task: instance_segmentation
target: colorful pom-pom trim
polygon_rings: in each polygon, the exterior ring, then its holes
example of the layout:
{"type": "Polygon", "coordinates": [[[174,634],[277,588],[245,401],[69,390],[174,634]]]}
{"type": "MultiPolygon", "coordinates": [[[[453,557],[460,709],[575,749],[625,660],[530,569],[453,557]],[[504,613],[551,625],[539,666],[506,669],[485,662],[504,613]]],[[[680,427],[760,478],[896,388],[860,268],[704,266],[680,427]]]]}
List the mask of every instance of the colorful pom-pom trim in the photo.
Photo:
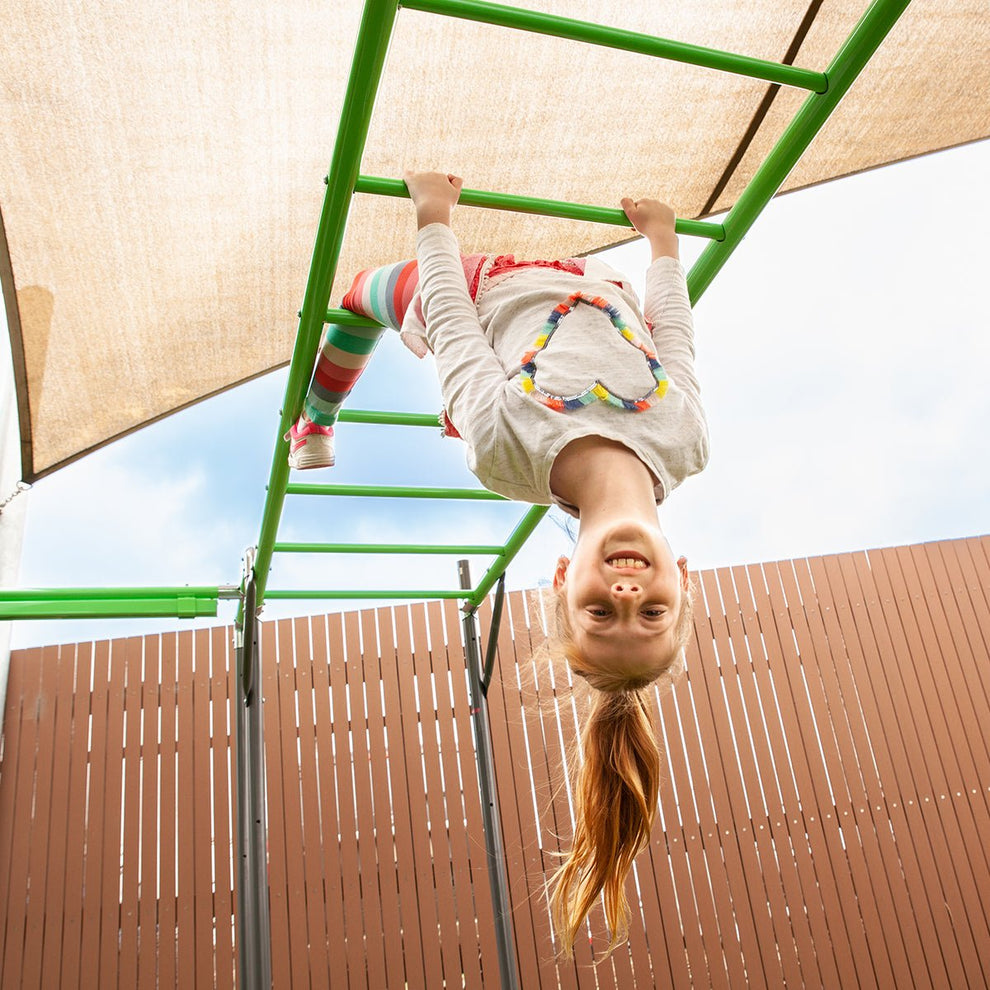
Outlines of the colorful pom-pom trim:
{"type": "Polygon", "coordinates": [[[666,373],[655,354],[637,341],[617,309],[600,296],[590,297],[575,291],[566,301],[555,306],[536,339],[532,348],[523,355],[519,375],[520,382],[524,391],[552,409],[563,412],[581,408],[596,400],[627,411],[639,412],[649,408],[666,394],[668,382],[666,373]],[[547,347],[562,318],[574,310],[580,302],[593,306],[608,316],[615,328],[625,340],[642,352],[656,383],[654,389],[637,399],[628,399],[615,395],[598,379],[587,389],[578,395],[566,397],[547,392],[535,383],[536,359],[539,352],[547,347]]]}

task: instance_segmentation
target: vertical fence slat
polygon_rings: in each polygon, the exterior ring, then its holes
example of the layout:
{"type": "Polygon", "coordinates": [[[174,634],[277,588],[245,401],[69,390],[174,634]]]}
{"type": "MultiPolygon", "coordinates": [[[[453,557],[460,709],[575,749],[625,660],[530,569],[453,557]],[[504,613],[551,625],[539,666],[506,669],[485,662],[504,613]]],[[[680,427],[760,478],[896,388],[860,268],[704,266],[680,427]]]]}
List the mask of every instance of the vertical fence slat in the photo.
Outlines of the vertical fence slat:
{"type": "MultiPolygon", "coordinates": [[[[365,962],[361,916],[361,883],[350,736],[353,718],[348,697],[347,668],[352,658],[349,642],[345,648],[344,628],[342,616],[330,616],[329,623],[331,631],[330,654],[330,683],[332,692],[334,720],[334,744],[340,826],[340,855],[343,873],[342,891],[345,928],[346,968],[349,988],[366,987],[365,962]]],[[[341,959],[339,967],[344,968],[345,963],[341,959]]],[[[356,651],[354,657],[355,664],[359,655],[356,651]]]]}
{"type": "Polygon", "coordinates": [[[178,673],[179,636],[173,632],[163,634],[161,641],[161,710],[160,816],[158,936],[158,971],[159,987],[176,987],[178,978],[177,959],[178,940],[177,935],[178,916],[177,859],[178,818],[177,813],[178,783],[177,767],[178,747],[178,673]]]}
{"type": "Polygon", "coordinates": [[[445,820],[443,793],[444,783],[440,758],[436,709],[438,680],[445,675],[445,650],[441,635],[439,642],[429,640],[426,606],[414,606],[412,610],[413,639],[416,645],[414,661],[421,709],[425,781],[433,862],[434,885],[441,957],[445,982],[456,984],[460,979],[461,968],[457,947],[456,912],[450,874],[450,847],[445,820]],[[427,641],[431,643],[430,650],[426,648],[427,641]]]}
{"type": "Polygon", "coordinates": [[[234,987],[234,931],[233,898],[234,884],[232,818],[233,804],[231,800],[234,784],[231,774],[233,747],[232,714],[236,699],[236,690],[232,675],[236,676],[230,627],[215,627],[211,632],[211,684],[210,693],[213,729],[211,743],[213,778],[214,838],[213,855],[215,878],[213,897],[215,928],[215,965],[217,990],[234,987]]]}
{"type": "Polygon", "coordinates": [[[195,645],[193,636],[181,636],[177,638],[178,648],[177,666],[176,805],[177,822],[176,833],[176,915],[177,977],[180,985],[195,985],[196,977],[195,880],[196,873],[195,852],[195,801],[197,773],[195,743],[194,677],[195,645]]]}
{"type": "Polygon", "coordinates": [[[299,722],[299,771],[302,812],[305,892],[308,945],[309,980],[317,983],[322,979],[329,978],[330,969],[327,951],[326,910],[323,858],[319,852],[325,848],[325,839],[320,827],[315,719],[313,700],[313,657],[310,622],[306,617],[293,619],[296,700],[299,722]]]}
{"type": "MultiPolygon", "coordinates": [[[[76,656],[75,646],[64,646],[57,650],[58,669],[54,698],[53,753],[52,757],[50,823],[48,830],[48,854],[45,872],[46,882],[43,896],[44,928],[39,985],[43,987],[58,984],[60,977],[59,964],[65,924],[69,891],[67,868],[68,827],[70,788],[70,755],[72,751],[76,656]]],[[[40,878],[32,877],[32,887],[39,883],[40,878]]]]}
{"type": "Polygon", "coordinates": [[[369,767],[373,800],[375,847],[378,867],[386,986],[402,986],[405,982],[402,948],[401,908],[399,897],[398,873],[400,869],[394,823],[397,813],[395,797],[390,788],[390,778],[393,753],[388,745],[382,671],[385,641],[379,634],[379,625],[387,625],[391,634],[391,612],[385,608],[379,613],[366,609],[361,612],[362,643],[362,667],[365,673],[369,743],[369,767]]]}
{"type": "MultiPolygon", "coordinates": [[[[329,648],[326,619],[319,617],[314,619],[311,633],[313,648],[313,678],[315,694],[315,721],[319,759],[318,789],[323,833],[322,857],[324,865],[324,883],[327,929],[326,982],[343,967],[346,974],[344,947],[345,937],[339,832],[341,827],[338,813],[333,744],[333,726],[330,701],[329,648]]],[[[313,975],[317,979],[324,975],[316,971],[313,975]]]]}
{"type": "MultiPolygon", "coordinates": [[[[262,691],[255,696],[263,702],[267,807],[270,928],[273,988],[292,988],[292,977],[289,942],[288,886],[286,868],[286,814],[284,808],[283,783],[282,726],[278,659],[276,645],[277,623],[259,623],[262,681],[262,691]]],[[[294,719],[290,725],[294,732],[294,719]]]]}
{"type": "Polygon", "coordinates": [[[140,890],[138,906],[138,973],[137,986],[144,990],[155,988],[157,983],[158,902],[159,833],[162,811],[159,805],[159,772],[160,766],[159,729],[162,712],[161,638],[146,637],[141,701],[142,727],[140,743],[141,781],[140,890]]]}
{"type": "Polygon", "coordinates": [[[141,804],[141,706],[143,640],[135,637],[127,641],[124,658],[124,709],[125,715],[123,796],[121,830],[119,963],[118,982],[120,986],[137,986],[138,974],[138,901],[140,876],[141,804]]]}
{"type": "Polygon", "coordinates": [[[303,827],[300,788],[301,783],[298,751],[299,735],[296,706],[296,670],[292,619],[283,619],[276,622],[278,699],[282,768],[282,812],[285,817],[286,902],[288,911],[288,943],[292,986],[306,986],[310,978],[307,947],[308,915],[306,892],[303,827]]]}
{"type": "Polygon", "coordinates": [[[65,888],[64,917],[60,950],[53,946],[53,957],[46,960],[43,976],[43,986],[81,987],[80,968],[83,884],[86,841],[86,810],[87,772],[90,756],[89,732],[91,704],[92,644],[84,643],[74,646],[76,673],[72,702],[72,731],[69,760],[64,884],[65,888]]]}
{"type": "Polygon", "coordinates": [[[374,834],[375,830],[367,723],[368,714],[365,696],[366,681],[362,660],[360,613],[351,612],[344,615],[347,647],[347,689],[351,718],[350,752],[354,781],[354,794],[358,837],[358,854],[360,867],[362,911],[365,923],[363,955],[365,977],[369,988],[385,985],[385,966],[377,860],[374,834]]]}
{"type": "Polygon", "coordinates": [[[437,935],[439,929],[428,828],[427,781],[423,766],[422,745],[425,717],[431,703],[428,692],[423,702],[422,679],[415,661],[416,652],[425,651],[425,643],[413,639],[412,631],[412,613],[420,606],[402,606],[395,609],[396,641],[396,674],[403,713],[403,747],[410,805],[410,813],[419,916],[426,987],[443,986],[443,967],[437,935]]]}
{"type": "Polygon", "coordinates": [[[402,955],[403,985],[416,986],[425,985],[423,946],[413,840],[412,793],[407,766],[413,760],[412,741],[416,736],[418,722],[417,713],[404,711],[398,682],[407,675],[397,664],[396,636],[393,626],[395,611],[390,608],[378,610],[378,629],[380,652],[380,668],[384,699],[384,729],[386,736],[391,806],[394,820],[396,865],[395,878],[401,931],[398,937],[402,955]]]}
{"type": "Polygon", "coordinates": [[[6,917],[2,981],[3,990],[20,988],[24,963],[24,940],[29,877],[28,867],[34,822],[27,811],[32,806],[34,790],[34,772],[40,742],[41,722],[39,713],[42,703],[42,662],[44,651],[40,649],[30,653],[8,684],[7,716],[18,719],[18,732],[10,731],[12,755],[8,758],[5,747],[3,773],[5,787],[10,781],[9,829],[10,841],[6,891],[6,917]]]}

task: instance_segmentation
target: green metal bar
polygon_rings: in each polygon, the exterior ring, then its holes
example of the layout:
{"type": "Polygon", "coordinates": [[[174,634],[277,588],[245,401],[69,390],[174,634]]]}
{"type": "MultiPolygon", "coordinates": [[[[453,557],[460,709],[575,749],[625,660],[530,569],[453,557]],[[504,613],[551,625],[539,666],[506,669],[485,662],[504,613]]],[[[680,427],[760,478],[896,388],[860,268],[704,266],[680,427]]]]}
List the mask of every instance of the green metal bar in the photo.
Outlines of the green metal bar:
{"type": "Polygon", "coordinates": [[[435,545],[413,544],[367,544],[276,542],[274,549],[274,553],[315,553],[338,554],[451,554],[474,555],[502,555],[503,547],[499,545],[435,545]]]}
{"type": "Polygon", "coordinates": [[[391,498],[460,499],[467,500],[508,501],[501,496],[483,489],[436,488],[401,486],[390,486],[314,484],[293,483],[286,485],[286,494],[298,495],[340,496],[370,498],[378,497],[391,498]]]}
{"type": "Polygon", "coordinates": [[[808,97],[724,220],[726,239],[716,244],[709,244],[693,266],[687,279],[692,303],[697,302],[811,143],[911,0],[875,0],[858,23],[827,69],[829,84],[827,94],[808,97]]]}
{"type": "Polygon", "coordinates": [[[275,589],[269,591],[266,597],[270,600],[339,600],[396,599],[416,600],[441,599],[459,599],[468,597],[470,590],[437,590],[433,589],[421,590],[323,590],[299,589],[293,590],[275,589]]]}
{"type": "Polygon", "coordinates": [[[337,308],[332,308],[327,311],[324,322],[336,324],[343,326],[363,327],[372,328],[385,326],[383,324],[373,319],[357,314],[345,309],[337,308]]]}
{"type": "Polygon", "coordinates": [[[287,382],[258,541],[255,569],[258,605],[263,604],[273,548],[285,497],[285,485],[289,475],[287,460],[288,444],[282,438],[303,405],[338,263],[350,203],[368,133],[374,103],[398,6],[397,0],[367,0],[360,25],[329,171],[329,176],[287,382]]]}
{"type": "Polygon", "coordinates": [[[439,418],[437,413],[409,413],[367,410],[349,410],[344,408],[339,415],[339,422],[352,423],[387,425],[396,425],[439,428],[439,418]]]}
{"type": "MultiPolygon", "coordinates": [[[[467,206],[534,214],[613,225],[632,229],[632,224],[621,209],[571,203],[562,201],[497,193],[483,190],[462,189],[458,202],[467,206]]],[[[402,181],[381,177],[360,175],[355,186],[355,192],[401,198],[409,198],[408,190],[402,181]]],[[[720,240],[725,236],[721,223],[688,220],[677,218],[675,228],[678,233],[720,240]]]]}
{"type": "Polygon", "coordinates": [[[78,593],[59,597],[19,597],[17,593],[5,592],[0,596],[0,619],[7,620],[45,619],[170,617],[187,618],[217,615],[217,597],[193,594],[171,594],[167,588],[160,597],[151,595],[116,597],[106,594],[86,598],[84,592],[102,592],[109,589],[54,589],[63,591],[70,590],[78,593]]]}
{"type": "Polygon", "coordinates": [[[0,602],[13,602],[42,601],[60,602],[78,600],[94,601],[115,599],[120,600],[139,600],[173,598],[206,598],[216,599],[221,596],[220,586],[166,586],[164,587],[75,587],[53,588],[11,589],[0,589],[0,602]]]}
{"type": "Polygon", "coordinates": [[[548,506],[535,505],[530,508],[511,534],[504,547],[502,556],[491,565],[468,599],[471,608],[477,608],[540,522],[549,510],[548,506]]]}
{"type": "Polygon", "coordinates": [[[401,7],[559,37],[724,71],[817,92],[824,92],[829,84],[823,73],[740,55],[543,13],[474,0],[401,0],[401,7]]]}

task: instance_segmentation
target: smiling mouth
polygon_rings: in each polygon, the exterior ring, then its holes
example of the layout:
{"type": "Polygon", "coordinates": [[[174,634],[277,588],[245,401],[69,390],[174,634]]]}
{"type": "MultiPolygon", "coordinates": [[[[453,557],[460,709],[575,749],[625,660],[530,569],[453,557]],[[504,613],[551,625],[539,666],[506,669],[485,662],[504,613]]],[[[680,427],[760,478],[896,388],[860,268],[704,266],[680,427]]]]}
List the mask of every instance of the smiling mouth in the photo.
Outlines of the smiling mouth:
{"type": "Polygon", "coordinates": [[[640,554],[633,551],[623,550],[612,554],[606,558],[606,564],[616,569],[629,569],[640,570],[649,567],[649,561],[640,554]]]}

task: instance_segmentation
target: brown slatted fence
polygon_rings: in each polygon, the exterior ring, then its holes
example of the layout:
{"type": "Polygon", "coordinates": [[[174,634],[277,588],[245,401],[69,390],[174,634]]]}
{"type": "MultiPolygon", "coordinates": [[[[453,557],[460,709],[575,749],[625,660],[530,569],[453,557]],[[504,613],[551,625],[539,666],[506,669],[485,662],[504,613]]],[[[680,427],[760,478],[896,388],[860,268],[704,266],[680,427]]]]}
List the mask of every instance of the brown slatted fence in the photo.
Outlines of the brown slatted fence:
{"type": "MultiPolygon", "coordinates": [[[[556,960],[543,887],[572,828],[569,791],[582,699],[566,671],[532,658],[543,637],[543,604],[534,593],[508,595],[489,705],[520,979],[525,990],[648,987],[955,987],[988,985],[990,973],[990,539],[970,539],[702,572],[688,678],[656,703],[668,768],[661,796],[661,823],[628,884],[634,915],[628,944],[595,967],[603,941],[599,910],[569,963],[556,960]]],[[[233,661],[229,628],[18,652],[12,657],[0,770],[0,987],[231,987],[234,982],[232,803],[233,661]]],[[[450,601],[262,623],[273,976],[277,988],[497,987],[497,964],[459,613],[450,601]]],[[[481,609],[483,638],[491,615],[481,609]]]]}
{"type": "Polygon", "coordinates": [[[234,986],[231,821],[231,656],[226,629],[14,652],[5,711],[0,793],[0,984],[3,988],[228,987],[234,986]]]}

